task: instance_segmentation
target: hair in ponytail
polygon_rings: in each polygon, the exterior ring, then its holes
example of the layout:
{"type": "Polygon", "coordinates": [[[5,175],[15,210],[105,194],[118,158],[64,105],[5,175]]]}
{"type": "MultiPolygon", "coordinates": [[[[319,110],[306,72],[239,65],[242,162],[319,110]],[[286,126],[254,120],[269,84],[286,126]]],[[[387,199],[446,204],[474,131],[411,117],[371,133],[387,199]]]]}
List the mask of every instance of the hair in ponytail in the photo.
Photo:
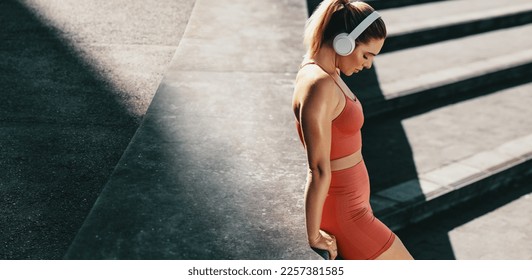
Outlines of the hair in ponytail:
{"type": "MultiPolygon", "coordinates": [[[[344,32],[349,33],[361,22],[375,10],[372,7],[364,2],[360,1],[352,2],[348,0],[324,0],[319,5],[307,21],[304,34],[304,42],[307,48],[307,57],[312,57],[317,53],[324,43],[331,41],[337,35],[344,32]]],[[[387,34],[386,27],[383,20],[379,18],[368,27],[356,40],[357,43],[367,43],[373,39],[381,39],[385,38],[387,34]]]]}

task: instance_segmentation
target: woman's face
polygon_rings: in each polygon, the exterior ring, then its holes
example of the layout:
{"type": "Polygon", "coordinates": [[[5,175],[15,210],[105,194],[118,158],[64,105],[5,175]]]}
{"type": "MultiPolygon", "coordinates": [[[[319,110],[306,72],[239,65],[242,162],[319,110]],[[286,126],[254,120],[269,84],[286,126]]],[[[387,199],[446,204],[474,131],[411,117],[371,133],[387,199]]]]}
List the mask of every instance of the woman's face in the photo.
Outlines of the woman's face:
{"type": "Polygon", "coordinates": [[[339,62],[338,67],[342,73],[350,77],[353,73],[357,73],[361,71],[365,68],[367,69],[371,68],[373,61],[374,57],[379,53],[384,43],[384,39],[373,39],[365,44],[361,43],[356,45],[356,47],[350,55],[346,56],[339,56],[339,62]]]}

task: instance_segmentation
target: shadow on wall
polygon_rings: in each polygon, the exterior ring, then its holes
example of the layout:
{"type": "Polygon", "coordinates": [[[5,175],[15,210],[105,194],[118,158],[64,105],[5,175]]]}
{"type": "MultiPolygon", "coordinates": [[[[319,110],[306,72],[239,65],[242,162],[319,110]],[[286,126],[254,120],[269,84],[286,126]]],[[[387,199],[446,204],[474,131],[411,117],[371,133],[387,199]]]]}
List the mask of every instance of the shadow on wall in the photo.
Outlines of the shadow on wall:
{"type": "Polygon", "coordinates": [[[94,71],[89,62],[83,60],[61,35],[61,32],[50,27],[37,15],[18,1],[0,1],[0,124],[0,145],[2,153],[0,160],[0,189],[2,193],[0,200],[1,248],[0,259],[61,259],[64,254],[129,142],[138,125],[138,117],[130,115],[118,99],[119,94],[103,77],[94,71]]]}

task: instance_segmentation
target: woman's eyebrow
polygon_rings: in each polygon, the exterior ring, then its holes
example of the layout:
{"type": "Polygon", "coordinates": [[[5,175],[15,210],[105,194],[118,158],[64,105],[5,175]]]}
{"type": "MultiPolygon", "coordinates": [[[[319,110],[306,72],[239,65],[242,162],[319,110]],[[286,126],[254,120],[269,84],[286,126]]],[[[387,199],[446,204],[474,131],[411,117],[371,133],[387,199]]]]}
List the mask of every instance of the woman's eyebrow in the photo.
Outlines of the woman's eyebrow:
{"type": "Polygon", "coordinates": [[[367,52],[373,56],[377,56],[378,55],[371,52],[367,52]]]}

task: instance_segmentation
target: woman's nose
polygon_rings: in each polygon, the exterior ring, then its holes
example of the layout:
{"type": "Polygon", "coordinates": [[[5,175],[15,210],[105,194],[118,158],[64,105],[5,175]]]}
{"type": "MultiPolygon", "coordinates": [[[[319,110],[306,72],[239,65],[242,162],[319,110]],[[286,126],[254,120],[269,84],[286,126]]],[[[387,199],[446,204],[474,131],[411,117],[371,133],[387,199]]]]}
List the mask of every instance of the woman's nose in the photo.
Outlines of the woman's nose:
{"type": "Polygon", "coordinates": [[[364,68],[369,69],[371,68],[373,62],[373,58],[369,59],[371,60],[366,61],[363,65],[364,68]]]}

